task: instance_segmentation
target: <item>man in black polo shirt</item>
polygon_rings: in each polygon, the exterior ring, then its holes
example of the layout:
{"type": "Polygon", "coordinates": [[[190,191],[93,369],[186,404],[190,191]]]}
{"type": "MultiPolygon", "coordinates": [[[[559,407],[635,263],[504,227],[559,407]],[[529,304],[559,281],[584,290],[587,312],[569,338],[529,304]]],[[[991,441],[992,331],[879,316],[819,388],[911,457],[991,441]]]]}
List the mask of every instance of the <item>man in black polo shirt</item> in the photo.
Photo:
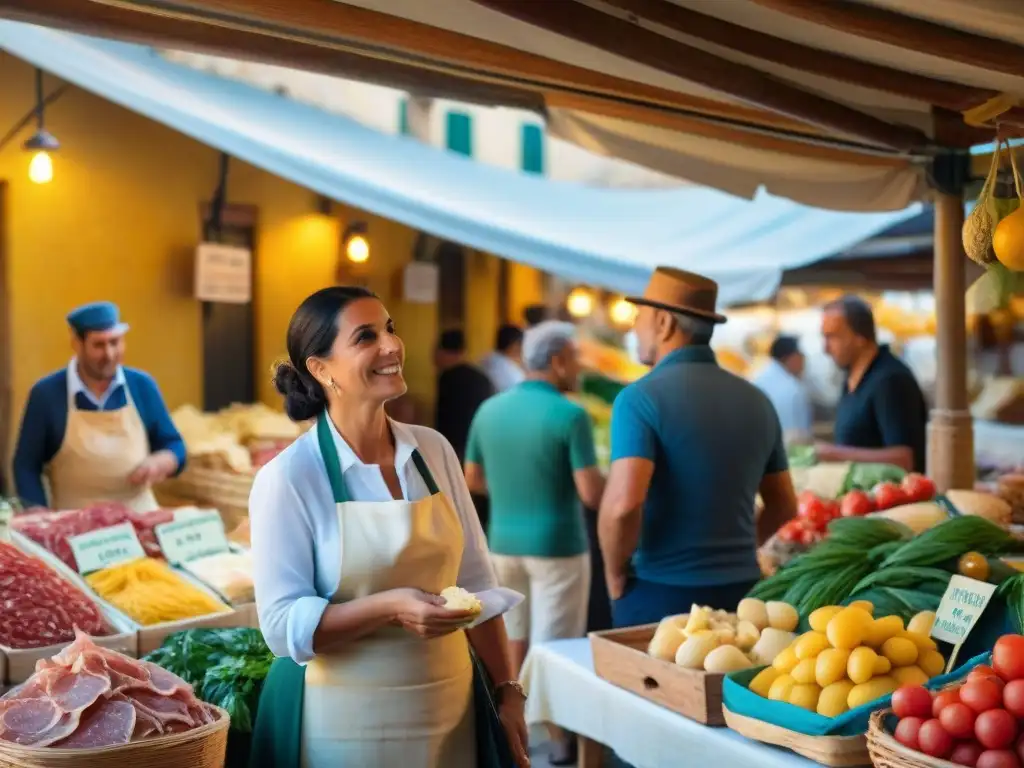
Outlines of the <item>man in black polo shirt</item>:
{"type": "Polygon", "coordinates": [[[888,345],[877,344],[874,318],[870,306],[858,297],[847,295],[824,307],[822,327],[826,351],[846,374],[842,395],[838,405],[834,432],[836,444],[818,444],[816,453],[820,461],[849,461],[889,463],[910,471],[924,472],[925,466],[927,407],[922,391],[910,369],[890,352],[888,345]]]}

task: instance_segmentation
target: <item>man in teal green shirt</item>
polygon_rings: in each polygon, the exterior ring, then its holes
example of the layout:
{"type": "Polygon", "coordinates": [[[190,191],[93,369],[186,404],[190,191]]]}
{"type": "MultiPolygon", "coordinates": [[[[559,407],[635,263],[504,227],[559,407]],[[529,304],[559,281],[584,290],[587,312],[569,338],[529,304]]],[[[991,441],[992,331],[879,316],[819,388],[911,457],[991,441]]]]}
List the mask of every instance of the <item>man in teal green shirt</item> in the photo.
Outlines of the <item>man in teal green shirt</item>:
{"type": "MultiPolygon", "coordinates": [[[[528,599],[505,617],[515,672],[519,670],[530,643],[582,636],[586,628],[591,574],[589,546],[581,503],[596,510],[603,492],[604,478],[598,469],[590,417],[582,407],[566,398],[565,393],[575,389],[579,371],[573,324],[547,320],[524,332],[522,357],[527,380],[484,402],[473,419],[467,444],[465,474],[471,491],[490,495],[489,545],[500,584],[525,594],[528,599]]],[[[568,757],[568,741],[558,731],[552,735],[563,747],[563,754],[554,758],[553,764],[565,764],[558,757],[568,757]]]]}

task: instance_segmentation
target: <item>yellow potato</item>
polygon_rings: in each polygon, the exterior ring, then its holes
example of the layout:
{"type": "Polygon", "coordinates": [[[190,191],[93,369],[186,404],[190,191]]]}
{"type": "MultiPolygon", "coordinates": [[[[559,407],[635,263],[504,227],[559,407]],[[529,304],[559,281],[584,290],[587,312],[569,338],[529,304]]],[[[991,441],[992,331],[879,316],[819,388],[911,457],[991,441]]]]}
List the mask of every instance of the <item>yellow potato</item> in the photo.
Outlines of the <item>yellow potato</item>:
{"type": "Polygon", "coordinates": [[[900,634],[904,631],[904,627],[902,618],[898,616],[889,616],[881,618],[875,619],[869,627],[866,635],[864,639],[864,644],[876,649],[881,647],[885,641],[900,634]]]}
{"type": "Polygon", "coordinates": [[[818,700],[817,713],[826,717],[836,717],[849,710],[848,697],[855,685],[849,680],[838,680],[823,689],[818,700]]]}
{"type": "Polygon", "coordinates": [[[813,659],[817,657],[819,653],[829,648],[829,641],[825,634],[814,631],[810,631],[801,636],[795,643],[794,648],[796,655],[799,660],[813,659]]]}
{"type": "Polygon", "coordinates": [[[946,663],[941,653],[936,650],[929,650],[921,653],[918,660],[917,664],[930,679],[940,675],[944,672],[946,663]]]}
{"type": "Polygon", "coordinates": [[[924,685],[930,678],[919,666],[913,665],[898,668],[893,670],[891,676],[896,680],[900,687],[905,686],[924,685]]]}
{"type": "Polygon", "coordinates": [[[847,666],[847,675],[852,682],[857,685],[867,683],[875,674],[876,661],[878,656],[874,650],[864,645],[853,650],[850,654],[847,666]]]}
{"type": "Polygon", "coordinates": [[[892,663],[893,667],[900,667],[912,665],[916,662],[919,655],[918,646],[911,640],[904,637],[893,637],[886,641],[882,646],[882,654],[892,663]]]}
{"type": "Polygon", "coordinates": [[[910,621],[907,626],[907,631],[918,633],[926,636],[930,635],[934,622],[936,616],[935,612],[929,611],[924,611],[915,615],[910,621]]]}
{"type": "Polygon", "coordinates": [[[928,634],[919,632],[905,631],[900,633],[899,637],[909,640],[916,645],[920,653],[931,650],[937,650],[937,644],[928,634]]]}
{"type": "Polygon", "coordinates": [[[769,690],[768,699],[775,701],[788,701],[789,696],[791,691],[796,684],[793,678],[787,674],[780,674],[771,685],[769,690]]]}
{"type": "Polygon", "coordinates": [[[850,709],[854,709],[891,693],[898,687],[895,679],[890,676],[877,677],[866,683],[855,685],[848,695],[847,703],[850,709]]]}
{"type": "Polygon", "coordinates": [[[794,669],[789,673],[798,684],[808,684],[816,681],[816,658],[811,658],[800,661],[794,669]]]}
{"type": "Polygon", "coordinates": [[[815,670],[815,680],[823,689],[844,678],[847,673],[847,664],[851,653],[847,650],[830,648],[823,651],[817,656],[815,670]]]}
{"type": "Polygon", "coordinates": [[[870,615],[873,615],[874,605],[870,601],[864,600],[858,600],[850,603],[848,607],[854,607],[862,609],[870,615]]]}
{"type": "Polygon", "coordinates": [[[753,692],[767,699],[773,683],[783,674],[777,670],[770,666],[765,668],[752,679],[748,687],[753,692]]]}
{"type": "Polygon", "coordinates": [[[789,704],[803,708],[812,712],[816,711],[820,695],[822,690],[816,683],[794,685],[790,692],[787,701],[789,704]]]}
{"type": "Polygon", "coordinates": [[[788,674],[796,666],[799,661],[797,657],[793,646],[791,645],[778,654],[771,665],[780,672],[788,674]]]}
{"type": "Polygon", "coordinates": [[[892,669],[892,664],[885,656],[877,656],[875,663],[874,672],[873,676],[880,676],[889,674],[892,669]]]}
{"type": "Polygon", "coordinates": [[[812,612],[808,618],[811,629],[818,632],[825,633],[829,622],[832,618],[842,610],[842,606],[824,606],[812,612]]]}
{"type": "Polygon", "coordinates": [[[827,639],[833,647],[851,650],[861,645],[873,620],[870,614],[861,607],[853,606],[848,606],[835,615],[829,622],[826,631],[827,639]]]}

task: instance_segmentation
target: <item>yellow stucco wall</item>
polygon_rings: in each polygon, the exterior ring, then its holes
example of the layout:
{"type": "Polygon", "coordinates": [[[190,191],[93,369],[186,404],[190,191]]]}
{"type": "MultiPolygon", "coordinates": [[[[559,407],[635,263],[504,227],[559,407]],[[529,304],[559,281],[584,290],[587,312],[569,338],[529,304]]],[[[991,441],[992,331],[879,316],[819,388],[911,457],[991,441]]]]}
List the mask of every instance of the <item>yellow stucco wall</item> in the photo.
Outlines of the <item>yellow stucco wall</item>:
{"type": "MultiPolygon", "coordinates": [[[[155,375],[171,408],[202,401],[201,308],[192,296],[193,253],[200,234],[198,204],[211,198],[217,178],[217,151],[82,90],[72,89],[47,110],[47,127],[63,144],[54,161],[54,181],[36,186],[27,179],[28,155],[19,148],[28,132],[0,151],[0,179],[8,183],[7,271],[10,289],[13,374],[13,412],[18,420],[29,388],[41,376],[65,364],[70,354],[65,313],[78,304],[102,298],[117,301],[131,327],[126,361],[155,375]]],[[[233,159],[228,183],[228,202],[258,207],[255,290],[258,397],[269,404],[280,405],[269,376],[272,363],[283,355],[286,326],[295,307],[309,293],[333,282],[341,228],[348,219],[367,220],[372,248],[368,282],[388,306],[407,345],[407,377],[412,395],[428,407],[434,396],[432,349],[437,330],[437,306],[400,302],[398,273],[411,256],[416,233],[399,224],[337,204],[332,218],[316,213],[314,193],[233,159]]],[[[474,356],[489,350],[496,327],[497,259],[470,251],[467,261],[467,331],[474,356]]],[[[0,52],[0,134],[22,117],[33,105],[33,71],[28,65],[0,52]]]]}

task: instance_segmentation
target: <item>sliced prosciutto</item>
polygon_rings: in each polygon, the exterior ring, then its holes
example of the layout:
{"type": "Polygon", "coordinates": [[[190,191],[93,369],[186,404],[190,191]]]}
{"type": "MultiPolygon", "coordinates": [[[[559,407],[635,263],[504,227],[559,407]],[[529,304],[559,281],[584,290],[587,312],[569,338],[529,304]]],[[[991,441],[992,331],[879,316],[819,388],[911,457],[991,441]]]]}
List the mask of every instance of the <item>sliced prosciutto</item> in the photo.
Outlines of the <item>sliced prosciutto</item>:
{"type": "Polygon", "coordinates": [[[69,736],[52,745],[57,748],[94,748],[112,746],[128,743],[131,739],[136,726],[136,709],[130,702],[124,700],[104,699],[82,716],[76,730],[69,736]]]}

